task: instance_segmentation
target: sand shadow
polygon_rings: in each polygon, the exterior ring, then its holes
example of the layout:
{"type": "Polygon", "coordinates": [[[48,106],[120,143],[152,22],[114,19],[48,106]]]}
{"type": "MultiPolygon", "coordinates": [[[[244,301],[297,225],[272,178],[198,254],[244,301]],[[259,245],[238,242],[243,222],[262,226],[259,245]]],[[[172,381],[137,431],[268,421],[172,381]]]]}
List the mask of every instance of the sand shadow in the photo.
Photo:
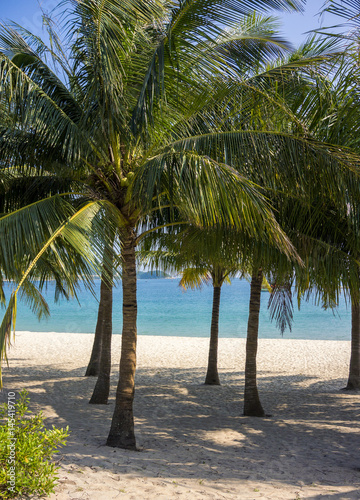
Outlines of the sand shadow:
{"type": "MultiPolygon", "coordinates": [[[[140,453],[108,448],[105,443],[114,407],[114,397],[117,379],[117,366],[113,371],[110,404],[102,407],[88,404],[95,382],[95,378],[84,378],[85,366],[74,370],[67,370],[59,365],[42,365],[41,367],[27,366],[4,371],[4,390],[0,395],[0,400],[5,401],[7,390],[18,390],[22,387],[29,389],[32,410],[43,410],[48,416],[47,425],[70,426],[71,432],[68,445],[62,452],[62,463],[80,470],[88,468],[95,470],[105,469],[115,474],[135,473],[140,477],[169,477],[175,481],[187,478],[218,478],[222,480],[252,480],[260,483],[269,481],[284,484],[314,484],[334,486],[333,475],[341,472],[341,485],[360,486],[358,470],[360,462],[354,443],[359,437],[358,400],[356,396],[337,390],[344,385],[344,380],[319,381],[314,377],[285,375],[271,376],[265,372],[258,373],[261,399],[266,410],[274,416],[270,419],[242,417],[243,393],[243,372],[222,372],[221,377],[223,385],[219,387],[203,386],[204,372],[200,369],[161,368],[157,370],[140,368],[137,372],[135,408],[136,430],[140,453]]],[[[356,498],[336,495],[330,498],[356,498]]]]}

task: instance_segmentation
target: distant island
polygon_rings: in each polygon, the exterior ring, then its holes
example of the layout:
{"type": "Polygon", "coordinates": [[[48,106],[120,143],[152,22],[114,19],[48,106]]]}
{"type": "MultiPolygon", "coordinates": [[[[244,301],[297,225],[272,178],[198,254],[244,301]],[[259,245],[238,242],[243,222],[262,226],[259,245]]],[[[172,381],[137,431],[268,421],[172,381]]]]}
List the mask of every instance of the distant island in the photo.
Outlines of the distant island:
{"type": "Polygon", "coordinates": [[[172,276],[167,273],[163,271],[158,270],[154,270],[154,271],[143,272],[139,271],[137,273],[137,278],[140,279],[151,279],[168,278],[172,278],[172,276]]]}

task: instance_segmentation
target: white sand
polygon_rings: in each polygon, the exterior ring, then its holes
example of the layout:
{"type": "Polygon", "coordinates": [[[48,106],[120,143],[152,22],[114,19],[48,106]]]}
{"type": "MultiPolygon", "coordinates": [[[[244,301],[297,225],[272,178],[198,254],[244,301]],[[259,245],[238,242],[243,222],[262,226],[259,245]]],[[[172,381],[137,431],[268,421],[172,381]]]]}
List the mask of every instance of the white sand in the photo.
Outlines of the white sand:
{"type": "Polygon", "coordinates": [[[93,336],[84,334],[37,333],[19,332],[10,353],[10,368],[4,369],[4,390],[0,396],[4,402],[8,390],[29,389],[33,410],[43,409],[49,425],[69,426],[71,430],[68,446],[60,451],[60,484],[51,498],[60,500],[77,499],[106,500],[123,499],[259,499],[293,500],[298,499],[360,499],[359,394],[339,391],[346,383],[350,350],[349,342],[325,341],[261,340],[259,344],[258,366],[260,395],[266,412],[272,414],[272,418],[260,419],[242,416],[245,341],[241,339],[221,339],[219,347],[219,365],[222,387],[203,386],[208,346],[208,339],[140,336],[138,342],[138,362],[135,413],[137,442],[141,452],[126,451],[105,447],[105,443],[113,411],[121,337],[114,335],[112,387],[110,405],[96,406],[87,404],[96,379],[83,377],[91,350],[93,336]]]}

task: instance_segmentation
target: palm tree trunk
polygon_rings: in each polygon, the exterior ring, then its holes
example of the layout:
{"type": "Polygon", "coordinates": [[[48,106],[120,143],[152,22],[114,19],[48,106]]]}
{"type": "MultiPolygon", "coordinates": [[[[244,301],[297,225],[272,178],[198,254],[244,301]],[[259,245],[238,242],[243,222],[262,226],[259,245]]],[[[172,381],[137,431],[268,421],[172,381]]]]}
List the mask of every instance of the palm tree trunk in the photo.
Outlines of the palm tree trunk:
{"type": "Polygon", "coordinates": [[[100,294],[100,299],[103,303],[103,307],[101,317],[101,354],[99,366],[99,375],[91,398],[89,402],[91,404],[107,404],[109,395],[110,387],[111,357],[112,318],[113,294],[112,278],[113,274],[112,266],[111,255],[107,254],[104,263],[107,262],[107,273],[102,272],[102,278],[100,294]]]}
{"type": "Polygon", "coordinates": [[[350,362],[349,375],[346,390],[360,390],[360,309],[359,298],[356,299],[352,299],[351,308],[352,313],[351,336],[351,355],[350,362]]]}
{"type": "Polygon", "coordinates": [[[102,343],[102,333],[103,319],[102,321],[104,305],[103,284],[103,275],[101,278],[100,295],[100,299],[99,304],[97,321],[92,351],[89,363],[86,371],[85,376],[98,376],[100,368],[100,362],[102,343]]]}
{"type": "Polygon", "coordinates": [[[212,317],[211,326],[210,343],[208,361],[208,365],[206,377],[205,382],[206,385],[220,385],[217,366],[218,350],[219,315],[220,301],[221,290],[221,286],[213,286],[213,298],[212,317]]]}
{"type": "Polygon", "coordinates": [[[117,390],[115,408],[112,420],[110,432],[107,441],[107,446],[117,447],[127,449],[136,449],[136,443],[134,430],[133,409],[133,404],[135,388],[136,352],[137,330],[136,323],[137,319],[136,268],[135,252],[136,238],[135,229],[129,228],[122,249],[122,261],[123,265],[122,276],[123,300],[123,323],[120,368],[120,375],[117,390]]]}
{"type": "Polygon", "coordinates": [[[245,377],[244,410],[244,416],[251,416],[264,417],[265,414],[261,404],[258,392],[257,385],[256,359],[257,353],[259,320],[261,293],[261,288],[263,275],[261,269],[253,270],[251,285],[248,326],[247,331],[246,354],[245,377]]]}

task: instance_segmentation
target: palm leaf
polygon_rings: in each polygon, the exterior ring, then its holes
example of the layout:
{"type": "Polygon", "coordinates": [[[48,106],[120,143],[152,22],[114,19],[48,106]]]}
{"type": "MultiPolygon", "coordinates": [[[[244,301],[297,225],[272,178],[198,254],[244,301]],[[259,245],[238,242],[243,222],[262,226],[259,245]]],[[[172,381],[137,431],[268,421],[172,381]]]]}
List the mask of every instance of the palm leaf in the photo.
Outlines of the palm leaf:
{"type": "MultiPolygon", "coordinates": [[[[33,308],[43,315],[45,305],[43,301],[39,301],[39,295],[31,284],[26,282],[43,255],[48,251],[55,248],[54,244],[57,238],[63,238],[86,262],[90,264],[95,273],[100,274],[103,268],[104,244],[104,235],[95,229],[102,222],[98,218],[100,210],[107,204],[96,202],[89,202],[74,213],[65,220],[61,224],[42,245],[38,245],[41,249],[32,259],[18,284],[16,288],[12,293],[0,329],[0,359],[6,359],[6,349],[10,341],[11,326],[15,331],[17,308],[17,295],[24,285],[26,291],[31,290],[31,295],[27,294],[29,298],[34,299],[36,294],[37,301],[32,300],[33,308]],[[101,241],[95,236],[100,234],[102,235],[101,241]]],[[[113,255],[112,240],[109,250],[109,256],[113,255]]],[[[0,367],[0,378],[1,376],[1,365],[0,367]]],[[[112,263],[109,264],[112,269],[112,263]]]]}
{"type": "Polygon", "coordinates": [[[272,290],[270,294],[268,305],[270,316],[271,321],[275,320],[278,328],[280,329],[281,335],[283,335],[287,326],[291,333],[293,318],[293,306],[292,299],[291,282],[289,282],[281,285],[276,283],[272,286],[272,290]]]}

